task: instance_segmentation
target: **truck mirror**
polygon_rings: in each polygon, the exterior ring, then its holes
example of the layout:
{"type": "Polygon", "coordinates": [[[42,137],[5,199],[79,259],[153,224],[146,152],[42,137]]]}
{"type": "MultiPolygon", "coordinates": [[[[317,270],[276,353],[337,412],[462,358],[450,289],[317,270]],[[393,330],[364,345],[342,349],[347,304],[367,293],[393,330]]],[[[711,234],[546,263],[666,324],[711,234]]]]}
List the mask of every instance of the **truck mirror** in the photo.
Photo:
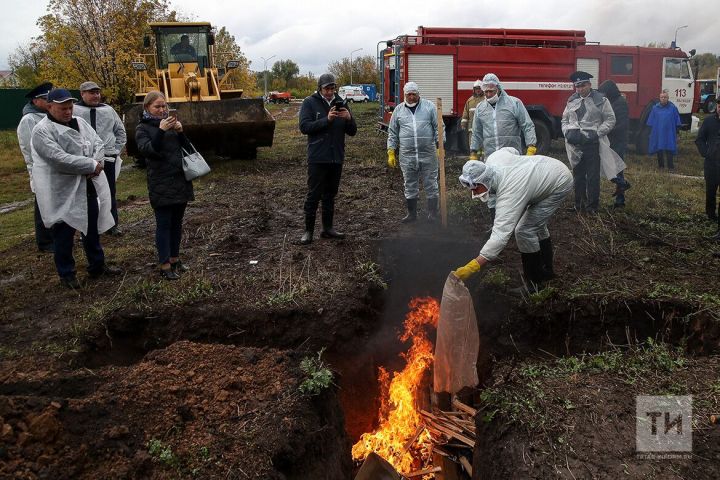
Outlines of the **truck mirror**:
{"type": "Polygon", "coordinates": [[[143,39],[143,44],[144,48],[149,48],[151,45],[150,41],[150,37],[146,35],[143,39]]]}
{"type": "Polygon", "coordinates": [[[143,71],[147,70],[147,67],[145,63],[143,62],[132,62],[132,66],[134,70],[139,71],[143,71]]]}
{"type": "Polygon", "coordinates": [[[208,36],[207,40],[207,44],[210,45],[214,45],[215,41],[215,39],[214,34],[210,33],[208,36]]]}
{"type": "Polygon", "coordinates": [[[228,71],[239,67],[240,63],[239,60],[231,60],[226,63],[226,70],[228,70],[228,71]]]}
{"type": "Polygon", "coordinates": [[[696,53],[696,49],[691,49],[689,52],[689,57],[693,57],[696,53]]]}

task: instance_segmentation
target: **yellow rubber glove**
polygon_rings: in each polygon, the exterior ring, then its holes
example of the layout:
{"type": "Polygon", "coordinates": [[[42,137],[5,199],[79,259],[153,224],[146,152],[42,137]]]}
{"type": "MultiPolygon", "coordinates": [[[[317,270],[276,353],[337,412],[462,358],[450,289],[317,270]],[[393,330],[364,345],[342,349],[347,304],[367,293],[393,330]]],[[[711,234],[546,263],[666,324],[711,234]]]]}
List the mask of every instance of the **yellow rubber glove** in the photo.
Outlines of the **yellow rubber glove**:
{"type": "Polygon", "coordinates": [[[454,275],[461,280],[465,281],[475,274],[481,270],[481,266],[477,259],[470,260],[470,262],[454,271],[453,272],[454,275]]]}
{"type": "Polygon", "coordinates": [[[537,150],[536,146],[532,146],[532,145],[527,148],[527,152],[526,155],[528,156],[532,156],[536,155],[537,150]]]}
{"type": "Polygon", "coordinates": [[[388,166],[391,168],[397,168],[397,160],[395,152],[396,151],[392,149],[388,149],[387,151],[388,157],[388,166]]]}
{"type": "Polygon", "coordinates": [[[469,158],[469,160],[478,160],[478,156],[476,152],[471,151],[469,158]]]}

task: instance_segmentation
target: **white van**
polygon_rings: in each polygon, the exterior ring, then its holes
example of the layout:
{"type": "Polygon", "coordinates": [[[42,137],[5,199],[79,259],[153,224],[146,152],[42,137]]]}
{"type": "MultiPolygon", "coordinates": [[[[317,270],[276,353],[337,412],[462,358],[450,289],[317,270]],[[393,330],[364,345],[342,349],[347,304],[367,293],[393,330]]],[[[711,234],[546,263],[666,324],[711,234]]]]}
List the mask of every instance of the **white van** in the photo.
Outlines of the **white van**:
{"type": "Polygon", "coordinates": [[[362,87],[356,86],[343,86],[338,89],[338,94],[342,99],[352,103],[353,102],[368,102],[369,98],[367,94],[363,91],[362,87]]]}

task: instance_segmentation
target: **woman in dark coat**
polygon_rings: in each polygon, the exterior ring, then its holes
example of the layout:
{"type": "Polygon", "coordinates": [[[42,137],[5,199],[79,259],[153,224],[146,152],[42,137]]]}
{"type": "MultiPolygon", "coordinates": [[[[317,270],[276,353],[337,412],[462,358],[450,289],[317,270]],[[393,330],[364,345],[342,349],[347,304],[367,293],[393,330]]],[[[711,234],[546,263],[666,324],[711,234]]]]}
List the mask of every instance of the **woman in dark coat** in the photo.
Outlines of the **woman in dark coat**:
{"type": "Polygon", "coordinates": [[[182,131],[182,123],[175,117],[169,116],[165,97],[161,92],[153,91],[147,94],[144,101],[143,117],[136,130],[135,136],[138,150],[147,159],[147,179],[150,202],[156,216],[156,244],[161,272],[164,279],[173,280],[180,278],[179,274],[188,269],[179,259],[183,217],[188,201],[194,200],[192,182],[185,179],[182,163],[183,155],[182,148],[189,149],[190,145],[182,131]]]}

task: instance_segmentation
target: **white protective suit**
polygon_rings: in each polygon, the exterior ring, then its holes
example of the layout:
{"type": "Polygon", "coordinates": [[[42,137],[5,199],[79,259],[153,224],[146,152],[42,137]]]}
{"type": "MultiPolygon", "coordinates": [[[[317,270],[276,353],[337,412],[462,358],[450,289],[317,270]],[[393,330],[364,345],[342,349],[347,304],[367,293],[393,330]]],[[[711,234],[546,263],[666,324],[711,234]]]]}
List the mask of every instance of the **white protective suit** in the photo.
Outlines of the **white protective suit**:
{"type": "MultiPolygon", "coordinates": [[[[79,132],[67,126],[55,122],[46,117],[35,126],[32,135],[33,176],[39,209],[46,227],[50,228],[54,224],[63,222],[87,235],[88,230],[87,193],[86,176],[94,173],[97,163],[103,163],[105,151],[103,142],[89,124],[82,119],[75,117],[79,127],[79,132]]],[[[103,233],[112,227],[115,223],[110,211],[110,191],[104,171],[98,176],[92,178],[97,194],[99,205],[98,232],[103,233]]]]}
{"type": "Polygon", "coordinates": [[[521,135],[525,141],[525,145],[535,145],[537,141],[534,125],[525,107],[521,100],[506,93],[498,80],[497,84],[498,92],[498,100],[494,107],[486,99],[480,102],[476,107],[472,130],[472,136],[470,148],[475,151],[483,150],[486,157],[502,147],[513,147],[520,153],[522,149],[521,135]]]}
{"type": "Polygon", "coordinates": [[[518,247],[521,253],[532,253],[540,250],[539,241],[550,237],[547,225],[549,219],[573,188],[573,178],[571,172],[561,161],[543,155],[527,156],[519,155],[517,150],[507,146],[487,157],[484,174],[478,183],[483,183],[490,193],[489,204],[494,202],[495,218],[491,235],[481,250],[480,255],[491,261],[499,257],[514,230],[518,247]]]}
{"type": "Polygon", "coordinates": [[[125,146],[127,139],[126,130],[119,116],[111,106],[105,104],[101,104],[96,107],[91,107],[81,103],[74,104],[73,114],[77,117],[81,117],[89,124],[91,124],[91,116],[90,112],[94,108],[96,112],[96,131],[104,143],[106,161],[114,162],[116,158],[125,146]]]}
{"type": "Polygon", "coordinates": [[[41,120],[47,116],[47,112],[38,108],[32,104],[27,104],[23,110],[23,116],[17,128],[17,135],[20,149],[25,161],[27,170],[30,177],[30,182],[31,190],[34,194],[35,190],[33,183],[32,171],[33,165],[31,138],[32,130],[41,120]]]}
{"type": "Polygon", "coordinates": [[[431,101],[420,98],[414,114],[403,102],[394,109],[389,124],[388,131],[387,150],[399,149],[399,164],[403,174],[405,199],[412,199],[418,198],[419,192],[419,179],[421,179],[428,199],[438,198],[438,162],[437,155],[438,127],[437,110],[431,101]]]}
{"type": "MultiPolygon", "coordinates": [[[[601,93],[593,90],[587,97],[583,98],[576,93],[569,98],[561,120],[561,126],[564,136],[570,129],[581,129],[582,132],[591,130],[597,133],[599,144],[600,166],[601,174],[609,180],[616,178],[618,173],[622,171],[627,167],[621,157],[611,149],[609,140],[607,136],[615,125],[615,115],[610,103],[601,93]],[[579,122],[577,111],[584,106],[586,111],[579,122]]],[[[580,163],[582,154],[581,148],[565,141],[566,149],[570,164],[573,168],[580,163]]]]}

